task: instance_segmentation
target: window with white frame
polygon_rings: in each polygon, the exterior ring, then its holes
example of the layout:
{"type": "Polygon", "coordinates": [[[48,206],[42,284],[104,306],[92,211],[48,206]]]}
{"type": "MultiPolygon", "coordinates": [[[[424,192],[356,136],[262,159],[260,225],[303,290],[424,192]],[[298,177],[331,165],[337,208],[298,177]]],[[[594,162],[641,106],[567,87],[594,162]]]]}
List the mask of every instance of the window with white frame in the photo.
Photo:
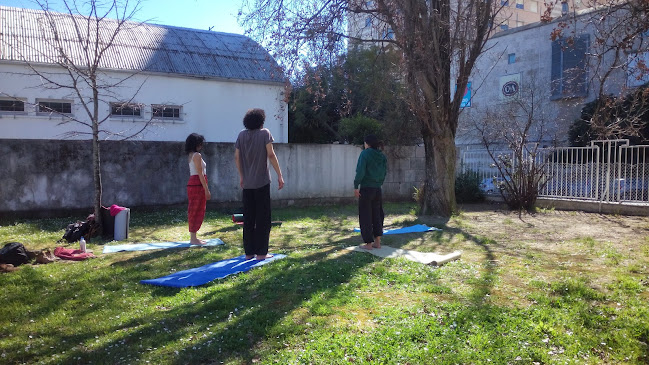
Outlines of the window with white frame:
{"type": "Polygon", "coordinates": [[[586,54],[588,51],[590,38],[588,34],[569,39],[560,39],[552,42],[551,69],[551,83],[552,97],[556,99],[559,98],[587,96],[587,63],[586,54]]]}
{"type": "Polygon", "coordinates": [[[65,100],[37,100],[36,109],[37,113],[46,114],[72,114],[72,102],[65,100]]]}
{"type": "Polygon", "coordinates": [[[119,103],[115,102],[110,104],[110,113],[111,117],[142,117],[142,107],[140,104],[130,103],[119,103]]]}
{"type": "Polygon", "coordinates": [[[524,9],[524,0],[516,0],[516,8],[519,9],[524,9]]]}
{"type": "Polygon", "coordinates": [[[24,100],[19,99],[15,98],[0,98],[0,113],[25,113],[25,104],[24,100]]]}
{"type": "Polygon", "coordinates": [[[181,119],[181,106],[167,105],[152,105],[152,114],[153,118],[160,119],[181,119]]]}

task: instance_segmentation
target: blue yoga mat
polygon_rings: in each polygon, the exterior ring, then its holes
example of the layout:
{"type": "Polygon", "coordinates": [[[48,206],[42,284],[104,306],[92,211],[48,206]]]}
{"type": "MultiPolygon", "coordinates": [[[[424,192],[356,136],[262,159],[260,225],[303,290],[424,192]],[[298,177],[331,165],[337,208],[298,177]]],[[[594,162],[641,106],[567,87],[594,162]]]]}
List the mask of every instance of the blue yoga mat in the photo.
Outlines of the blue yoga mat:
{"type": "Polygon", "coordinates": [[[246,260],[244,255],[234,258],[220,261],[199,267],[178,272],[159,278],[147,280],[141,280],[140,283],[160,286],[175,287],[179,288],[202,285],[217,279],[221,279],[233,274],[247,271],[253,268],[261,266],[282,258],[286,257],[286,255],[280,254],[276,254],[272,257],[261,261],[253,259],[246,260]]]}
{"type": "Polygon", "coordinates": [[[189,241],[177,242],[142,243],[134,244],[110,245],[104,246],[103,253],[110,253],[128,251],[157,250],[156,249],[180,248],[187,247],[200,247],[222,245],[225,243],[217,238],[212,239],[208,239],[206,244],[202,245],[193,245],[189,244],[189,241]]]}
{"type": "MultiPolygon", "coordinates": [[[[383,233],[385,235],[399,234],[408,233],[435,231],[442,230],[435,227],[429,227],[422,224],[417,225],[396,229],[384,230],[383,233]]],[[[360,232],[360,228],[354,228],[354,232],[360,232]]]]}

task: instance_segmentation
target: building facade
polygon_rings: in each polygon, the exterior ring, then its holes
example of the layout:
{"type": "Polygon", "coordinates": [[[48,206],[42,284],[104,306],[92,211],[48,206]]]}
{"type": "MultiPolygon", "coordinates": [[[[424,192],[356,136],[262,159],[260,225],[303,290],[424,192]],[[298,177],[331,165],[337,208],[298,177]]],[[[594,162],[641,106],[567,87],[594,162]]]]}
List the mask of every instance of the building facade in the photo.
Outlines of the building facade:
{"type": "MultiPolygon", "coordinates": [[[[605,52],[606,46],[601,45],[603,24],[598,10],[589,9],[544,23],[536,23],[513,29],[494,35],[485,46],[486,51],[479,58],[467,88],[456,141],[459,146],[479,146],[481,141],[474,126],[487,118],[498,117],[498,111],[515,104],[528,109],[534,108],[534,118],[546,122],[544,135],[530,135],[531,140],[549,144],[554,141],[566,146],[570,126],[579,116],[584,105],[598,97],[600,93],[607,95],[621,95],[649,81],[646,74],[638,75],[638,68],[632,66],[640,60],[648,59],[643,48],[618,52],[605,52]],[[565,29],[561,36],[551,37],[558,29],[565,29]]],[[[519,106],[519,118],[528,117],[519,106]]]]}
{"type": "MultiPolygon", "coordinates": [[[[265,127],[270,129],[277,142],[288,143],[288,115],[285,99],[285,78],[276,62],[259,44],[241,35],[141,23],[126,23],[101,59],[98,83],[100,87],[99,102],[100,139],[118,140],[130,137],[146,141],[183,141],[189,133],[196,132],[204,135],[209,142],[233,142],[243,127],[242,120],[246,110],[257,107],[265,109],[267,117],[265,127]]],[[[62,44],[71,61],[83,65],[82,43],[76,35],[73,16],[66,14],[46,13],[42,11],[0,6],[0,139],[90,139],[89,114],[92,89],[85,85],[70,89],[70,76],[61,64],[61,56],[56,46],[62,44]],[[48,23],[51,18],[56,22],[56,33],[48,23]]],[[[104,19],[101,24],[109,34],[117,26],[115,21],[104,19]]]]}

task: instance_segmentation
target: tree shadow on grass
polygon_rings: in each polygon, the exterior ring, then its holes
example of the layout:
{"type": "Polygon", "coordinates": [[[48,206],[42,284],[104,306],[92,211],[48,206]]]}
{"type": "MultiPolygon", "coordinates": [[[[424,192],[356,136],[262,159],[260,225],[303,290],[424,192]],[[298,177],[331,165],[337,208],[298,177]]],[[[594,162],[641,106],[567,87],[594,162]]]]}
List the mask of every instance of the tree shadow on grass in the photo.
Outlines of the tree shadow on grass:
{"type": "MultiPolygon", "coordinates": [[[[241,357],[250,363],[255,355],[254,346],[264,340],[272,329],[289,312],[301,308],[316,293],[334,294],[341,289],[341,284],[350,281],[359,269],[377,259],[368,255],[352,258],[348,256],[330,257],[337,249],[332,247],[298,258],[290,256],[253,270],[207,284],[200,289],[156,288],[145,287],[140,290],[150,291],[154,298],[172,298],[185,290],[201,290],[205,292],[201,299],[190,305],[182,305],[168,311],[163,309],[154,314],[135,318],[127,322],[112,326],[107,330],[118,334],[110,343],[86,353],[77,352],[69,356],[81,356],[81,362],[99,358],[103,355],[112,352],[111,356],[126,357],[131,356],[127,362],[136,361],[145,349],[159,348],[187,340],[183,350],[174,356],[174,360],[167,358],[165,362],[180,364],[195,363],[205,363],[216,359],[223,360],[241,357]],[[123,330],[136,328],[128,333],[120,334],[123,330]],[[328,279],[322,281],[323,275],[328,279]]],[[[89,332],[77,334],[74,339],[95,335],[89,332]]],[[[161,253],[149,255],[148,259],[161,258],[161,253]]]]}
{"type": "MultiPolygon", "coordinates": [[[[142,279],[167,275],[171,267],[179,271],[187,266],[198,267],[197,262],[218,259],[236,250],[231,247],[216,246],[212,248],[161,250],[136,255],[113,263],[91,281],[83,282],[74,277],[81,271],[94,269],[92,263],[83,263],[82,269],[63,274],[61,279],[71,285],[66,285],[35,272],[27,278],[41,288],[56,285],[58,289],[42,301],[30,303],[30,314],[39,316],[35,320],[43,320],[60,309],[73,312],[72,319],[92,318],[106,311],[106,303],[123,303],[129,307],[123,320],[111,313],[111,320],[99,319],[107,324],[96,327],[80,325],[75,333],[61,335],[51,326],[38,336],[59,339],[75,346],[63,354],[55,347],[21,357],[22,361],[58,355],[57,360],[66,363],[131,363],[148,358],[147,353],[152,352],[157,361],[176,364],[197,363],[211,363],[215,361],[244,361],[251,364],[261,350],[260,345],[281,347],[281,340],[302,333],[308,328],[305,323],[282,323],[288,314],[296,310],[304,311],[307,317],[318,317],[317,303],[309,303],[314,298],[337,298],[337,305],[344,306],[346,294],[353,293],[354,288],[347,285],[363,267],[384,259],[363,253],[342,252],[342,247],[358,243],[359,236],[345,234],[341,237],[329,236],[317,241],[293,246],[278,244],[272,250],[284,251],[288,257],[256,269],[207,284],[197,288],[153,288],[135,283],[142,279]],[[187,291],[192,291],[200,296],[189,304],[176,305],[176,297],[187,291]],[[135,303],[129,300],[129,291],[150,294],[151,299],[146,302],[135,303]],[[88,347],[76,344],[86,343],[100,337],[103,345],[88,347]],[[165,346],[182,349],[177,353],[162,350],[165,346]],[[147,310],[135,310],[130,306],[146,306],[147,310]],[[87,290],[89,286],[95,286],[97,291],[87,290]],[[290,255],[294,249],[300,254],[290,255]]],[[[496,270],[490,249],[479,239],[467,234],[467,239],[485,251],[486,269],[475,286],[471,295],[473,308],[483,306],[485,294],[491,291],[496,270]]],[[[281,238],[282,243],[300,239],[299,235],[284,234],[281,238]]],[[[22,296],[18,293],[10,301],[20,301],[22,296]]],[[[17,349],[8,348],[7,353],[15,353],[17,349]]],[[[404,237],[403,242],[412,238],[404,237]]]]}
{"type": "MultiPolygon", "coordinates": [[[[213,282],[204,286],[213,288],[224,284],[224,289],[207,290],[203,297],[191,305],[183,305],[150,317],[137,318],[130,323],[113,328],[117,331],[122,328],[138,328],[138,330],[114,341],[113,346],[120,343],[129,343],[129,339],[137,339],[137,344],[146,348],[160,348],[166,344],[177,346],[178,341],[188,342],[170,362],[176,364],[203,363],[215,360],[225,361],[240,360],[251,363],[258,357],[258,345],[263,341],[280,342],[283,336],[289,337],[307,329],[305,323],[281,324],[286,315],[295,310],[306,311],[308,317],[317,317],[315,305],[309,304],[310,299],[316,297],[345,297],[341,292],[354,291],[343,284],[351,281],[358,271],[367,265],[383,259],[370,255],[349,253],[341,256],[336,255],[339,246],[349,244],[349,239],[327,243],[331,247],[300,257],[288,257],[239,276],[213,282]],[[273,336],[278,337],[275,341],[268,338],[273,336]],[[162,328],[167,329],[162,336],[162,328]],[[295,333],[283,333],[288,330],[295,333]]],[[[470,296],[472,309],[466,309],[470,312],[483,306],[485,295],[489,293],[495,276],[495,265],[487,263],[485,271],[470,296]]],[[[150,291],[153,297],[170,298],[188,289],[157,288],[150,291]]],[[[136,348],[125,348],[124,353],[137,354],[136,348]]],[[[94,355],[110,349],[110,344],[103,349],[93,350],[94,355]]],[[[484,247],[487,258],[491,257],[488,247],[484,247]]],[[[481,245],[476,238],[475,244],[481,245]]]]}

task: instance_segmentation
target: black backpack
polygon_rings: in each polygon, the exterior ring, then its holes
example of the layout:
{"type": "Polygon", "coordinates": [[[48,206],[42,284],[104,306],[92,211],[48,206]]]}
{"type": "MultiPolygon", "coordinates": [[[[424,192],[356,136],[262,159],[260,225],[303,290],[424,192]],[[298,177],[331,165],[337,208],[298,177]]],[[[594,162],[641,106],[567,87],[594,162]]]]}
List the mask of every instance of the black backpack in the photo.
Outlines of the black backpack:
{"type": "Polygon", "coordinates": [[[22,243],[16,242],[10,242],[0,249],[0,263],[11,264],[14,266],[18,266],[29,262],[30,258],[25,247],[22,243]]]}
{"type": "Polygon", "coordinates": [[[69,243],[79,241],[81,237],[87,235],[90,229],[90,225],[88,222],[79,221],[69,224],[66,228],[61,240],[65,240],[69,243]]]}

